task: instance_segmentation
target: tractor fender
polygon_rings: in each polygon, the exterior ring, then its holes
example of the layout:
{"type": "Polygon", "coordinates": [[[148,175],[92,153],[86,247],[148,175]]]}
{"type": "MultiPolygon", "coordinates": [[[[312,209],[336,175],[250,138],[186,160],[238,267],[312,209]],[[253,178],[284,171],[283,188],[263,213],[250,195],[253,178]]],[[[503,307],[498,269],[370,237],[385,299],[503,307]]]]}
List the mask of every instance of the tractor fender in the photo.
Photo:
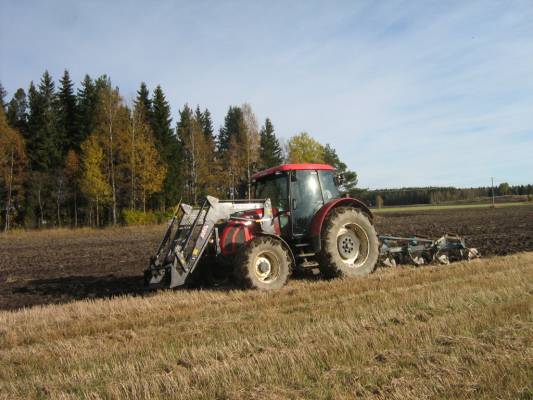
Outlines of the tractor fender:
{"type": "Polygon", "coordinates": [[[353,207],[362,210],[368,217],[373,224],[373,215],[368,206],[361,201],[353,198],[345,197],[347,198],[340,198],[334,199],[322,206],[314,216],[311,224],[309,234],[313,247],[316,252],[320,251],[321,247],[321,237],[322,227],[325,220],[330,211],[338,207],[353,207]]]}
{"type": "Polygon", "coordinates": [[[294,256],[294,254],[290,246],[282,237],[275,234],[272,234],[263,232],[259,232],[255,235],[258,236],[268,236],[280,241],[290,255],[291,260],[293,268],[297,267],[296,266],[296,260],[294,256]]]}

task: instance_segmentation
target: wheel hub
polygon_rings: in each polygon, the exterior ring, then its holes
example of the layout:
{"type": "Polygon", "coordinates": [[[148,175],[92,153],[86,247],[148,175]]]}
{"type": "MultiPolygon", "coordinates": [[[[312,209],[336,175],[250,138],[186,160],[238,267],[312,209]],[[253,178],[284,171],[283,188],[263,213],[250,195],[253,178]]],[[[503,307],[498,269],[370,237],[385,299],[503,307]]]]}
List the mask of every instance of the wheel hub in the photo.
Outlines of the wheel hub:
{"type": "Polygon", "coordinates": [[[272,268],[270,261],[265,257],[258,257],[256,261],[256,265],[255,266],[257,275],[261,278],[264,279],[268,277],[270,275],[272,268]]]}
{"type": "Polygon", "coordinates": [[[346,260],[356,259],[358,257],[360,246],[360,242],[355,233],[351,230],[347,230],[338,236],[337,241],[338,250],[341,257],[346,260]]]}

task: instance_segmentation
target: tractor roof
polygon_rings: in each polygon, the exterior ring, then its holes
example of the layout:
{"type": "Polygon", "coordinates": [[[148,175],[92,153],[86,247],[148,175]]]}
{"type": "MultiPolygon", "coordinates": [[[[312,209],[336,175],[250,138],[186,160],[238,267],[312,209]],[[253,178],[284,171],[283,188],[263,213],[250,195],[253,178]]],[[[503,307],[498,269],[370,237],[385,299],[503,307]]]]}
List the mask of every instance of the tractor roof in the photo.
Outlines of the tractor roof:
{"type": "Polygon", "coordinates": [[[304,164],[286,164],[266,169],[253,174],[252,179],[256,179],[270,175],[280,171],[305,170],[330,170],[332,171],[336,169],[330,165],[324,164],[318,164],[306,163],[304,164]]]}

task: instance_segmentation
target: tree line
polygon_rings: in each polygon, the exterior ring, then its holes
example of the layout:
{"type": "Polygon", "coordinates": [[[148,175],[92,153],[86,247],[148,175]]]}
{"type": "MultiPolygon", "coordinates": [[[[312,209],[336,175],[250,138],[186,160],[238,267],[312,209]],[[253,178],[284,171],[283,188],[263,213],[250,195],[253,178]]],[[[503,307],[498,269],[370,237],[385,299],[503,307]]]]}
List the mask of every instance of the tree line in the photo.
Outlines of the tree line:
{"type": "Polygon", "coordinates": [[[448,202],[477,201],[490,198],[494,192],[494,196],[525,196],[530,202],[533,194],[533,185],[519,185],[511,186],[506,181],[493,188],[489,187],[467,188],[443,187],[431,187],[371,190],[358,188],[351,191],[350,194],[362,200],[368,204],[379,208],[383,206],[395,206],[421,204],[439,204],[448,202]]]}
{"type": "Polygon", "coordinates": [[[151,219],[163,219],[180,199],[196,205],[208,194],[224,198],[250,197],[251,177],[255,171],[288,162],[323,162],[333,165],[346,176],[343,187],[346,192],[355,189],[357,174],[347,168],[331,145],[322,145],[305,132],[295,135],[286,144],[277,137],[271,120],[267,117],[261,128],[250,105],[230,106],[219,130],[215,131],[210,111],[197,105],[194,109],[187,104],[178,110],[178,122],[173,126],[170,106],[161,87],[157,86],[151,93],[145,83],[141,83],[132,104],[128,104],[106,74],[94,79],[86,75],[77,90],[66,69],[57,86],[47,70],[36,85],[31,82],[27,91],[20,87],[8,102],[6,93],[0,83],[0,180],[1,222],[5,230],[15,227],[38,228],[49,226],[58,227],[99,226],[141,220],[147,216],[151,219]]]}

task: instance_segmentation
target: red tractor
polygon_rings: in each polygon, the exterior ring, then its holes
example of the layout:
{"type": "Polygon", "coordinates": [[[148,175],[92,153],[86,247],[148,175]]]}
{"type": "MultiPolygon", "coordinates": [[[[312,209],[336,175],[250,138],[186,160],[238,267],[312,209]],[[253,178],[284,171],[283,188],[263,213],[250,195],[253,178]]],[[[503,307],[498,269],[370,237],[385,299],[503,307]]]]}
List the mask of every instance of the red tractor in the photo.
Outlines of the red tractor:
{"type": "Polygon", "coordinates": [[[149,268],[145,272],[145,282],[150,287],[175,287],[184,285],[194,278],[196,269],[216,278],[226,275],[234,277],[245,287],[268,290],[282,288],[294,269],[318,269],[325,277],[354,276],[369,274],[375,269],[379,255],[379,241],[372,222],[373,216],[367,206],[359,200],[341,196],[338,189],[340,179],[332,166],[321,164],[287,164],[262,171],[253,175],[254,200],[221,201],[209,195],[201,207],[195,208],[182,203],[177,209],[156,254],[151,259],[149,268]]]}

